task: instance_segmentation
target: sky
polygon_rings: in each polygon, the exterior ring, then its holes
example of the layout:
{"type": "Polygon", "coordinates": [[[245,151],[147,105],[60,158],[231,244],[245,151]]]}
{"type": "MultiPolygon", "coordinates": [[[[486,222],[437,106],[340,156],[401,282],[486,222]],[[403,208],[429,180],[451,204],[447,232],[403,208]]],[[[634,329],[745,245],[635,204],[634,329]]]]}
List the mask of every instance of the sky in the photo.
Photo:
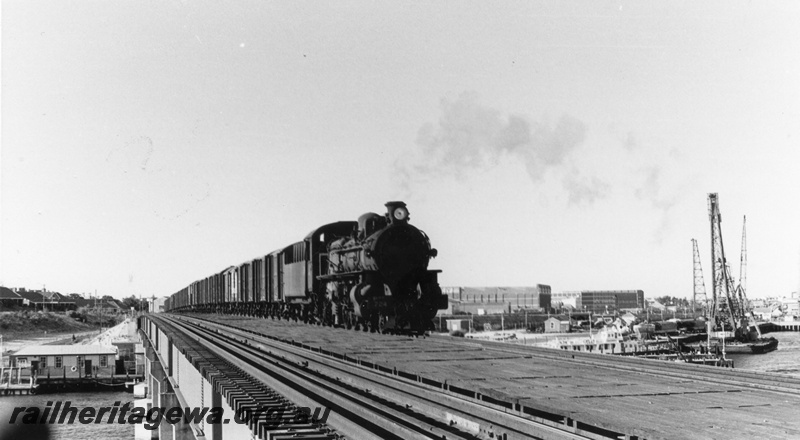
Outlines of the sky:
{"type": "Polygon", "coordinates": [[[123,297],[167,295],[213,273],[296,242],[317,226],[384,210],[384,202],[403,199],[409,206],[411,222],[426,232],[439,252],[433,262],[443,286],[551,286],[553,291],[642,289],[646,296],[691,297],[694,288],[691,238],[697,238],[707,290],[711,292],[710,228],[706,195],[719,193],[725,251],[738,279],[743,216],[747,216],[747,288],[749,298],[783,296],[800,289],[800,5],[793,1],[655,2],[508,1],[364,2],[3,0],[2,5],[0,189],[0,285],[123,297]]]}

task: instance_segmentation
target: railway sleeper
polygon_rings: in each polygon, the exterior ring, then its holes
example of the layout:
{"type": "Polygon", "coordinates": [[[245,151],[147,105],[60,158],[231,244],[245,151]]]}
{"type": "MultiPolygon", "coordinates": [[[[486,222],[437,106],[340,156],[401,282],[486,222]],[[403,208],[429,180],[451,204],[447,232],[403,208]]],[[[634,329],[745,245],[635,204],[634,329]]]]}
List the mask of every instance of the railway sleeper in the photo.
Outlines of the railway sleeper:
{"type": "Polygon", "coordinates": [[[149,318],[158,320],[162,331],[172,343],[212,385],[213,389],[220,393],[237,415],[248,414],[252,415],[252,420],[246,420],[252,432],[262,439],[335,439],[340,437],[335,432],[323,424],[315,421],[319,414],[309,414],[269,388],[261,384],[232,364],[215,356],[199,342],[187,337],[171,324],[157,318],[149,318]]]}

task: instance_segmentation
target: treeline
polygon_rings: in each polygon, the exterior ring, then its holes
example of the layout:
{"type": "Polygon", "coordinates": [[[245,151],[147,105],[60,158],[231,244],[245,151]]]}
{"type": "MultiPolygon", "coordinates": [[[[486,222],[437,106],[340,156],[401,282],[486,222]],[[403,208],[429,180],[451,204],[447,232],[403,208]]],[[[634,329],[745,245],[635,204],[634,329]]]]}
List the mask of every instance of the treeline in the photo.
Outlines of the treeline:
{"type": "Polygon", "coordinates": [[[147,311],[149,307],[149,301],[145,299],[140,299],[132,295],[122,299],[121,302],[127,311],[131,309],[129,308],[134,308],[134,310],[139,311],[147,311]]]}
{"type": "Polygon", "coordinates": [[[66,312],[66,315],[76,321],[97,327],[109,327],[121,323],[126,317],[124,311],[119,311],[107,309],[88,307],[81,307],[76,310],[71,310],[66,312]]]}
{"type": "Polygon", "coordinates": [[[665,296],[656,297],[655,300],[661,304],[665,306],[690,307],[691,305],[691,300],[687,298],[669,296],[665,294],[665,296]]]}

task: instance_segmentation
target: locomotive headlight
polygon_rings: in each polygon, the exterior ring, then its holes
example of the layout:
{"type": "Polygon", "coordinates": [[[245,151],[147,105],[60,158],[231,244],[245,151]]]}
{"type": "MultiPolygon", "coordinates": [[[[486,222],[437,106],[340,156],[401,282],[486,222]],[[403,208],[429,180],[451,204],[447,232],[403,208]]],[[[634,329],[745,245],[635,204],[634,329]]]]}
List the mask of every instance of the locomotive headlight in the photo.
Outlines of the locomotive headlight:
{"type": "Polygon", "coordinates": [[[400,207],[396,209],[395,209],[393,213],[394,218],[397,220],[402,221],[407,219],[408,217],[408,210],[404,207],[400,207]]]}

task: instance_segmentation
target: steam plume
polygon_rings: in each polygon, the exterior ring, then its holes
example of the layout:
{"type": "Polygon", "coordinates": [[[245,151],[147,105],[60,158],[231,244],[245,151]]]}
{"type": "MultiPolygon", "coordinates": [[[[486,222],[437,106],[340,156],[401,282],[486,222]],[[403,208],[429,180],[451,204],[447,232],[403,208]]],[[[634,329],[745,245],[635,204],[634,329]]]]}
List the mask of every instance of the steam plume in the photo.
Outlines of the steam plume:
{"type": "MultiPolygon", "coordinates": [[[[420,128],[416,143],[420,147],[421,158],[404,158],[396,163],[396,170],[403,186],[408,189],[411,181],[418,179],[427,180],[435,176],[444,174],[462,178],[465,173],[487,169],[495,165],[503,157],[510,157],[523,162],[530,178],[535,182],[539,181],[550,168],[562,168],[570,154],[583,143],[587,129],[581,121],[568,115],[562,116],[554,126],[529,120],[523,116],[515,115],[504,117],[498,111],[480,104],[475,93],[463,93],[455,100],[441,99],[441,114],[438,123],[427,123],[420,128]]],[[[596,177],[583,178],[575,167],[563,179],[563,186],[569,193],[570,203],[592,202],[603,195],[609,186],[596,177]]]]}

